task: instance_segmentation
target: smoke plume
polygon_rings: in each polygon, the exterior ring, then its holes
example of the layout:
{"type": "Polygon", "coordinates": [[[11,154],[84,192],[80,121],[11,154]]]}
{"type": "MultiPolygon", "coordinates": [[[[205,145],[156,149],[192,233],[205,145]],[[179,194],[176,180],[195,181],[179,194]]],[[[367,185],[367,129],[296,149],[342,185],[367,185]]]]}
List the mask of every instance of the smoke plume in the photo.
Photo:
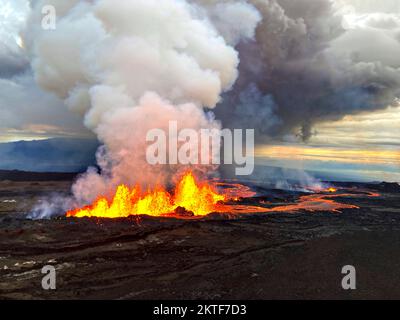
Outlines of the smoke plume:
{"type": "MultiPolygon", "coordinates": [[[[238,47],[241,59],[240,68],[240,76],[233,89],[224,96],[224,101],[216,110],[217,118],[222,119],[224,125],[238,128],[253,127],[258,131],[258,139],[262,142],[290,135],[297,135],[307,141],[313,134],[313,125],[322,121],[334,121],[342,118],[346,115],[383,109],[391,105],[397,105],[400,88],[400,37],[400,9],[398,1],[387,0],[397,11],[390,13],[383,12],[370,15],[356,14],[356,9],[365,12],[372,2],[377,6],[382,1],[364,1],[346,0],[342,1],[320,0],[249,0],[262,13],[262,21],[258,26],[256,32],[256,41],[240,43],[238,47]]],[[[208,0],[207,4],[220,2],[208,0]]],[[[236,3],[233,0],[223,2],[236,3]]]]}
{"type": "Polygon", "coordinates": [[[91,168],[73,187],[74,196],[81,202],[91,201],[101,193],[111,192],[119,183],[148,185],[165,184],[181,167],[160,167],[149,165],[145,156],[147,131],[156,128],[166,130],[170,120],[177,120],[179,128],[190,128],[199,130],[203,128],[220,128],[220,123],[203,108],[213,109],[220,102],[222,93],[230,90],[238,76],[239,56],[233,45],[244,39],[252,37],[260,16],[254,7],[244,2],[233,4],[215,6],[209,10],[194,3],[180,0],[131,0],[118,3],[110,0],[86,1],[39,1],[35,3],[26,34],[26,42],[32,57],[32,64],[37,82],[45,89],[55,93],[64,100],[69,109],[82,115],[85,125],[93,131],[104,145],[97,153],[101,174],[91,168]],[[51,32],[40,28],[41,9],[44,4],[54,5],[57,13],[57,28],[51,32]],[[233,19],[249,16],[247,20],[241,20],[241,24],[232,24],[233,19]],[[216,17],[220,31],[211,21],[211,16],[216,17]]]}
{"type": "Polygon", "coordinates": [[[149,166],[145,158],[145,134],[150,129],[157,128],[166,129],[169,120],[178,120],[180,128],[255,128],[260,142],[296,136],[306,141],[314,134],[313,127],[318,122],[342,119],[345,115],[381,109],[397,104],[400,87],[400,12],[358,16],[354,12],[354,5],[361,6],[360,1],[350,0],[127,0],[116,3],[110,0],[46,0],[33,2],[25,38],[36,80],[40,86],[62,98],[70,110],[81,115],[86,126],[95,133],[104,146],[99,149],[97,156],[101,173],[92,167],[72,188],[76,197],[80,202],[92,201],[99,193],[106,193],[120,183],[150,185],[165,183],[182,168],[149,166]],[[57,12],[57,28],[51,32],[41,29],[41,9],[44,4],[54,5],[57,12]]]}

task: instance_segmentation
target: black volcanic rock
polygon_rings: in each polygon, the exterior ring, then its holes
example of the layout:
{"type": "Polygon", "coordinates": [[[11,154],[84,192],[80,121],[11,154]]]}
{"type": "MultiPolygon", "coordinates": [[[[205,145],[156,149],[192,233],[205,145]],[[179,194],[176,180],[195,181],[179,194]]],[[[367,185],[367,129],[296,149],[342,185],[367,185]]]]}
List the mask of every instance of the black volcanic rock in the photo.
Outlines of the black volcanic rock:
{"type": "Polygon", "coordinates": [[[399,193],[400,191],[400,185],[397,183],[393,183],[383,182],[379,184],[379,190],[384,192],[395,193],[399,193]]]}
{"type": "MultiPolygon", "coordinates": [[[[52,172],[46,173],[40,172],[29,172],[14,170],[9,171],[7,170],[0,170],[0,181],[6,181],[4,180],[13,181],[72,181],[77,175],[77,173],[58,173],[52,172]]],[[[38,183],[33,183],[32,186],[39,185],[38,183]]]]}
{"type": "MultiPolygon", "coordinates": [[[[168,217],[133,216],[125,219],[73,219],[63,217],[45,220],[28,220],[24,217],[36,203],[51,192],[67,192],[71,189],[66,182],[38,182],[0,182],[0,299],[172,299],[221,299],[225,300],[268,299],[400,299],[399,256],[400,236],[400,193],[379,191],[379,197],[371,197],[365,191],[375,192],[380,188],[399,188],[394,184],[353,184],[335,200],[355,205],[359,208],[344,209],[340,212],[322,211],[280,212],[259,214],[222,215],[214,214],[201,219],[179,219],[168,217]],[[57,290],[51,291],[41,290],[42,266],[51,264],[57,269],[57,290]],[[357,271],[357,289],[351,292],[341,289],[342,267],[349,264],[354,265],[357,271]],[[2,202],[13,198],[17,203],[2,202]]],[[[286,192],[287,201],[298,203],[301,193],[286,192]]],[[[285,191],[265,190],[263,194],[285,198],[285,191]]],[[[193,213],[178,207],[175,214],[188,215],[193,213]]],[[[245,200],[265,206],[260,197],[245,200]]]]}
{"type": "Polygon", "coordinates": [[[190,217],[194,216],[194,213],[191,211],[186,210],[184,207],[180,207],[180,206],[175,209],[174,213],[179,216],[186,217],[184,216],[190,217]]]}

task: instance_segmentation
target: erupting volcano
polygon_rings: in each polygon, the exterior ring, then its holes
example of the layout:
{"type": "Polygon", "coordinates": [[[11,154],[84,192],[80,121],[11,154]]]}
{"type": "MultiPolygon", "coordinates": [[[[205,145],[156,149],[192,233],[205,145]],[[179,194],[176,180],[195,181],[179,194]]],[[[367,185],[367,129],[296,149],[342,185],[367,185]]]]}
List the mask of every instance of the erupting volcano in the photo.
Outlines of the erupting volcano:
{"type": "MultiPolygon", "coordinates": [[[[201,305],[204,316],[249,317],[241,300],[400,299],[399,255],[400,237],[400,111],[400,0],[393,0],[81,0],[0,0],[0,299],[70,300],[239,301],[233,305],[201,305]]],[[[196,314],[179,302],[181,308],[164,305],[150,316],[189,317],[196,314]]],[[[144,305],[150,317],[149,303],[144,305]]]]}
{"type": "Polygon", "coordinates": [[[183,211],[191,213],[195,216],[203,216],[213,212],[221,211],[223,207],[220,202],[226,200],[226,196],[218,193],[214,187],[210,184],[205,182],[201,183],[196,180],[192,172],[188,171],[180,180],[172,194],[162,187],[156,187],[155,189],[144,192],[137,186],[131,189],[125,185],[118,186],[117,190],[111,202],[105,197],[100,197],[93,205],[67,212],[67,217],[89,217],[118,218],[127,217],[133,215],[143,215],[158,216],[169,215],[179,211],[183,211]]]}
{"type": "MultiPolygon", "coordinates": [[[[131,216],[146,215],[156,217],[200,218],[213,213],[219,213],[233,215],[282,212],[296,212],[304,210],[310,212],[320,211],[339,212],[344,209],[358,209],[358,206],[335,201],[334,198],[346,197],[351,198],[358,193],[349,193],[343,192],[337,193],[338,189],[331,187],[323,191],[301,196],[293,203],[286,203],[282,205],[273,205],[261,199],[265,197],[258,197],[256,192],[251,191],[250,187],[237,183],[227,183],[215,180],[200,182],[191,171],[187,171],[181,178],[172,192],[163,187],[156,187],[143,193],[139,185],[132,188],[122,184],[118,186],[113,197],[109,198],[105,196],[99,197],[93,204],[66,212],[66,216],[80,218],[88,217],[107,218],[125,218],[131,216]],[[239,204],[243,199],[247,199],[251,204],[239,204]]],[[[366,192],[368,197],[375,197],[380,195],[366,192]]]]}

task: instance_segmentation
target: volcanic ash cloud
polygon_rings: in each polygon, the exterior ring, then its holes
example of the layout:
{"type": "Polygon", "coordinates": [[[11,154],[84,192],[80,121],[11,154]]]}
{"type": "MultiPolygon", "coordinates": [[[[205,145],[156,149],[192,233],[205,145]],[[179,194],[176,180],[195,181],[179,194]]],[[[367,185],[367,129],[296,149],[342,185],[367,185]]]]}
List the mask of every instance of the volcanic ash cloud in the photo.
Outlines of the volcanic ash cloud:
{"type": "MultiPolygon", "coordinates": [[[[399,40],[400,28],[400,10],[399,1],[393,0],[373,1],[357,0],[249,0],[262,15],[262,20],[257,26],[255,40],[248,43],[239,43],[238,48],[240,55],[240,76],[233,89],[225,95],[222,103],[216,110],[217,118],[222,119],[224,126],[239,128],[256,127],[256,135],[261,143],[289,136],[289,141],[297,135],[307,141],[314,133],[313,126],[319,122],[340,120],[347,115],[384,109],[391,105],[397,105],[400,94],[400,44],[399,40]]],[[[219,0],[202,0],[209,5],[220,2],[219,0]]],[[[227,3],[236,3],[236,0],[226,0],[227,3]]]]}

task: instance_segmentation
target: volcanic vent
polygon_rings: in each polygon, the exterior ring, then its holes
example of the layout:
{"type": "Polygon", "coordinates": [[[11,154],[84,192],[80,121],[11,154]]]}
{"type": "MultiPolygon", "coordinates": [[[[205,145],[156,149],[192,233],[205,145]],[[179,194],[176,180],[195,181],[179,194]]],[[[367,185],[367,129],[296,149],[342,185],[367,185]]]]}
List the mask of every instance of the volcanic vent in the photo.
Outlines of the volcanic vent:
{"type": "Polygon", "coordinates": [[[203,216],[213,212],[217,212],[223,209],[221,202],[226,200],[226,196],[218,193],[214,187],[207,183],[199,183],[195,178],[192,172],[187,172],[180,180],[172,193],[168,192],[164,187],[156,187],[155,189],[142,192],[140,187],[136,186],[132,189],[124,185],[120,185],[117,190],[111,201],[104,197],[100,197],[94,204],[83,208],[67,212],[67,217],[92,217],[115,218],[126,217],[132,215],[142,215],[159,216],[177,214],[184,212],[188,213],[194,216],[203,216]]]}
{"type": "Polygon", "coordinates": [[[271,190],[259,193],[252,191],[252,188],[240,183],[229,183],[216,180],[206,181],[199,181],[192,172],[188,171],[181,178],[173,190],[169,191],[161,186],[143,192],[139,186],[131,188],[125,185],[118,186],[115,194],[109,197],[101,196],[90,205],[67,212],[65,216],[79,218],[87,217],[106,218],[125,218],[131,216],[139,216],[144,215],[157,217],[194,218],[201,218],[212,213],[222,213],[227,215],[239,217],[240,215],[249,214],[283,212],[295,212],[299,211],[312,212],[322,211],[336,213],[340,212],[345,209],[358,209],[358,206],[335,200],[335,198],[351,199],[364,193],[366,197],[376,197],[380,195],[360,190],[339,189],[331,187],[308,193],[296,192],[296,198],[286,197],[277,201],[272,195],[271,190]]]}

